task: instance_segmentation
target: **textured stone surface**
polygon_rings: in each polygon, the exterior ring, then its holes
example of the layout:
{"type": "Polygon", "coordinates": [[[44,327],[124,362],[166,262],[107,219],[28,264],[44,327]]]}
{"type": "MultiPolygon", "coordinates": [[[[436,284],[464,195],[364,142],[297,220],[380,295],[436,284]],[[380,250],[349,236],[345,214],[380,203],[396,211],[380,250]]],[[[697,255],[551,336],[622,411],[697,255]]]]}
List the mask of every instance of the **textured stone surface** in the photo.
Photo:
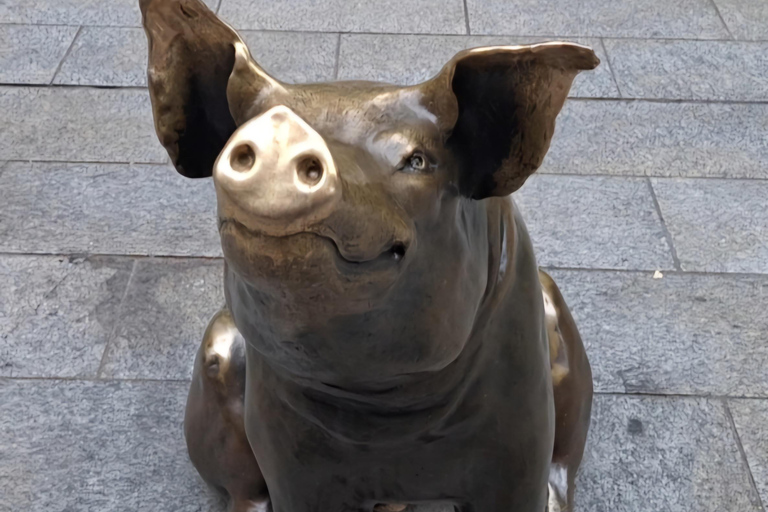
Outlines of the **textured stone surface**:
{"type": "MultiPolygon", "coordinates": [[[[81,32],[55,80],[57,84],[109,86],[146,86],[147,45],[145,33],[141,28],[101,28],[87,27],[81,32]]],[[[291,82],[301,82],[331,80],[333,76],[338,35],[334,34],[265,32],[242,31],[241,35],[245,40],[259,64],[279,79],[291,82]]]]}
{"type": "MultiPolygon", "coordinates": [[[[85,25],[128,26],[141,26],[141,17],[138,0],[58,0],[54,1],[42,0],[3,0],[0,4],[0,23],[40,24],[85,25]]],[[[202,0],[210,7],[215,8],[220,0],[202,0]]]]}
{"type": "Polygon", "coordinates": [[[626,39],[606,39],[605,44],[623,97],[640,98],[746,101],[768,101],[768,81],[764,79],[768,72],[768,43],[719,41],[661,41],[626,39]]]}
{"type": "Polygon", "coordinates": [[[599,396],[594,399],[591,427],[585,461],[577,483],[576,507],[592,512],[621,512],[654,511],[679,512],[760,511],[757,495],[751,487],[747,468],[742,459],[722,402],[717,400],[646,397],[599,396]]]}
{"type": "Polygon", "coordinates": [[[276,2],[272,0],[225,0],[218,13],[236,28],[251,29],[345,32],[427,33],[466,34],[466,26],[462,0],[413,0],[406,2],[395,0],[361,0],[351,4],[343,0],[294,0],[290,2],[276,2]]]}
{"type": "Polygon", "coordinates": [[[568,38],[548,36],[528,37],[504,36],[470,36],[468,40],[468,48],[479,46],[500,45],[531,44],[556,40],[573,42],[587,46],[593,49],[602,63],[594,70],[581,72],[575,79],[570,93],[570,97],[583,97],[616,98],[620,96],[618,89],[612,76],[611,69],[600,39],[594,38],[568,38]]]}
{"type": "Polygon", "coordinates": [[[8,84],[49,84],[53,78],[56,69],[72,42],[77,32],[77,27],[42,26],[0,25],[0,82],[8,84]]]}
{"type": "Polygon", "coordinates": [[[716,0],[715,2],[730,32],[736,39],[753,40],[768,40],[768,3],[762,1],[750,0],[716,0]]]}
{"type": "Polygon", "coordinates": [[[740,439],[743,447],[758,491],[761,497],[763,504],[768,503],[768,448],[768,400],[730,400],[728,404],[740,439]]]}
{"type": "Polygon", "coordinates": [[[728,33],[718,16],[713,4],[708,0],[680,0],[676,1],[654,0],[618,1],[612,0],[574,0],[567,2],[555,0],[467,0],[471,34],[515,34],[577,36],[599,36],[667,38],[728,38],[728,33]]]}
{"type": "MultiPolygon", "coordinates": [[[[495,37],[368,34],[342,34],[339,62],[339,79],[363,79],[409,85],[421,82],[437,74],[445,63],[461,50],[481,46],[531,44],[553,39],[544,37],[537,38],[525,37],[495,37]]],[[[599,39],[586,38],[573,41],[590,46],[595,50],[603,63],[596,71],[582,73],[575,81],[570,96],[597,97],[618,97],[618,91],[614,83],[599,39]]]]}
{"type": "Polygon", "coordinates": [[[768,315],[764,314],[768,301],[768,276],[695,275],[665,272],[662,279],[654,279],[652,272],[627,273],[617,272],[554,270],[550,272],[558,284],[574,316],[592,364],[594,385],[599,392],[752,396],[768,397],[768,315]]]}
{"type": "Polygon", "coordinates": [[[85,27],[79,35],[55,79],[56,84],[108,86],[145,86],[147,67],[147,41],[143,30],[139,28],[110,28],[85,27]]]}
{"type": "Polygon", "coordinates": [[[159,383],[43,381],[0,380],[0,481],[3,491],[0,495],[0,512],[93,511],[111,511],[122,510],[172,512],[224,511],[224,506],[200,480],[188,459],[182,428],[183,415],[188,383],[159,383]]]}
{"type": "Polygon", "coordinates": [[[162,163],[167,162],[167,154],[160,145],[154,132],[149,95],[145,90],[118,90],[74,88],[0,87],[0,112],[13,123],[0,123],[0,159],[139,162],[162,163]]]}
{"type": "Polygon", "coordinates": [[[514,197],[522,211],[534,244],[538,263],[547,266],[628,269],[662,269],[673,268],[673,262],[646,180],[640,179],[605,177],[584,177],[539,175],[532,177],[514,197]]]}
{"type": "Polygon", "coordinates": [[[768,181],[751,181],[747,183],[727,180],[653,179],[653,183],[662,213],[673,239],[683,270],[718,272],[745,272],[768,273],[768,201],[768,181]]]}
{"type": "Polygon", "coordinates": [[[558,120],[556,132],[541,171],[559,173],[671,176],[738,177],[768,178],[768,138],[765,133],[768,122],[768,104],[718,104],[572,100],[567,102],[558,120]]]}
{"type": "Polygon", "coordinates": [[[338,41],[338,34],[271,32],[242,31],[241,35],[250,49],[253,57],[263,68],[273,76],[284,81],[295,83],[326,81],[333,79],[338,41]]]}
{"type": "Polygon", "coordinates": [[[354,79],[380,81],[406,85],[416,84],[434,76],[454,55],[465,48],[467,44],[467,37],[457,36],[391,35],[370,35],[342,34],[339,61],[339,79],[344,80],[354,79]]]}
{"type": "Polygon", "coordinates": [[[139,260],[124,303],[121,318],[105,359],[104,376],[118,378],[185,379],[191,378],[194,358],[209,320],[224,304],[223,289],[223,263],[219,261],[191,260],[149,260],[139,260]]]}
{"type": "Polygon", "coordinates": [[[0,251],[43,253],[84,253],[164,255],[220,256],[221,252],[216,223],[216,205],[213,184],[210,180],[190,180],[179,175],[171,166],[112,164],[13,163],[9,164],[0,177],[0,186],[6,200],[0,203],[0,251]]]}
{"type": "Polygon", "coordinates": [[[0,256],[0,334],[0,377],[95,377],[105,347],[119,314],[119,307],[133,267],[133,260],[101,257],[78,258],[23,256],[0,256]]]}

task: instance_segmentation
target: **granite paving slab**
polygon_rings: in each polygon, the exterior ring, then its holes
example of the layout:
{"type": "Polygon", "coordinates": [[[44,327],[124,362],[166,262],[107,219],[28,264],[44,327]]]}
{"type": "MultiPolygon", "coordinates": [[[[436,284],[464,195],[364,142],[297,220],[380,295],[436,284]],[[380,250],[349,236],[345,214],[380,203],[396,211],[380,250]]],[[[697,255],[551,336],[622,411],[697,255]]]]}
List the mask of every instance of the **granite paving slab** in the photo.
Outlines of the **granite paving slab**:
{"type": "Polygon", "coordinates": [[[761,511],[757,495],[751,485],[748,469],[742,458],[723,404],[720,400],[654,397],[597,396],[594,401],[591,427],[584,463],[577,481],[576,510],[595,512],[627,512],[650,511],[680,512],[761,511]]]}
{"type": "Polygon", "coordinates": [[[14,123],[0,123],[0,159],[15,160],[100,161],[165,163],[168,155],[158,142],[154,130],[149,96],[147,90],[16,87],[0,87],[0,111],[14,123]]]}
{"type": "Polygon", "coordinates": [[[768,448],[768,400],[729,400],[728,404],[752,474],[755,485],[761,497],[764,506],[768,502],[768,448]]]}
{"type": "Polygon", "coordinates": [[[743,181],[723,180],[653,179],[652,181],[664,219],[671,235],[683,270],[714,272],[768,273],[768,187],[768,181],[758,180],[743,181]]]}
{"type": "Polygon", "coordinates": [[[673,268],[673,260],[647,184],[645,180],[628,178],[533,175],[513,197],[521,209],[535,248],[538,263],[544,266],[655,270],[673,268]]]}
{"type": "Polygon", "coordinates": [[[710,0],[680,0],[671,2],[663,0],[639,0],[618,2],[614,0],[574,0],[566,2],[555,0],[467,0],[470,30],[472,34],[520,34],[537,35],[588,36],[709,39],[730,37],[710,0]]]}
{"type": "Polygon", "coordinates": [[[748,40],[768,40],[768,3],[758,0],[715,0],[718,9],[731,34],[737,39],[748,40]]]}
{"type": "Polygon", "coordinates": [[[168,382],[95,382],[44,380],[21,381],[0,379],[0,489],[0,512],[99,511],[138,511],[177,512],[224,511],[223,503],[200,480],[188,459],[182,427],[188,384],[168,382]]]}
{"type": "MultiPolygon", "coordinates": [[[[0,23],[59,25],[87,26],[91,25],[112,26],[141,26],[141,17],[138,0],[111,0],[107,2],[102,0],[3,0],[0,4],[0,23]]],[[[202,0],[210,7],[215,9],[220,0],[202,0]]]]}
{"type": "Polygon", "coordinates": [[[223,262],[207,260],[143,259],[137,262],[135,273],[125,299],[120,320],[106,355],[103,376],[108,378],[177,379],[191,379],[194,359],[209,320],[224,305],[223,286],[223,262]]]}
{"type": "Polygon", "coordinates": [[[58,66],[75,37],[78,27],[61,26],[0,25],[0,83],[9,84],[49,84],[52,80],[58,66]]]}
{"type": "Polygon", "coordinates": [[[555,173],[744,178],[768,178],[768,138],[765,134],[768,123],[768,104],[718,104],[642,101],[609,101],[569,100],[558,118],[556,131],[551,147],[540,172],[555,173]]]}
{"type": "Polygon", "coordinates": [[[339,32],[427,33],[466,34],[463,0],[413,0],[406,2],[395,0],[361,0],[351,3],[341,0],[294,0],[290,2],[275,2],[271,0],[225,0],[218,13],[237,29],[254,29],[304,31],[339,32]]]}
{"type": "Polygon", "coordinates": [[[605,45],[623,97],[643,98],[697,100],[757,101],[768,101],[768,42],[700,41],[616,39],[605,39],[605,45]]]}
{"type": "Polygon", "coordinates": [[[193,180],[182,177],[169,165],[91,164],[41,163],[11,162],[0,177],[0,186],[5,199],[0,205],[0,251],[31,253],[84,253],[158,255],[221,256],[221,251],[216,222],[216,202],[212,180],[193,180]]]}
{"type": "MultiPolygon", "coordinates": [[[[147,41],[143,30],[139,28],[85,27],[82,31],[56,77],[56,84],[104,86],[146,86],[147,60],[147,41]]],[[[308,82],[329,80],[333,77],[338,36],[334,34],[266,32],[242,31],[242,35],[258,63],[277,78],[289,82],[308,82]]]]}
{"type": "Polygon", "coordinates": [[[560,288],[576,321],[592,365],[595,389],[601,392],[768,397],[768,315],[764,314],[768,301],[768,276],[731,276],[664,272],[662,278],[654,278],[652,272],[620,272],[552,270],[551,274],[560,288]]]}
{"type": "Polygon", "coordinates": [[[133,266],[133,260],[100,257],[76,258],[2,255],[0,259],[0,322],[0,377],[95,377],[108,339],[119,315],[119,309],[133,266]]]}
{"type": "Polygon", "coordinates": [[[240,31],[241,35],[250,49],[253,57],[267,72],[278,79],[292,83],[300,83],[328,81],[333,79],[338,41],[338,34],[281,32],[240,31]]]}
{"type": "MultiPolygon", "coordinates": [[[[457,53],[464,49],[482,46],[530,44],[559,38],[537,38],[508,36],[494,37],[370,34],[342,34],[339,62],[339,79],[362,79],[408,85],[416,84],[432,77],[457,53]]],[[[575,81],[570,96],[601,97],[618,97],[618,90],[614,83],[599,39],[581,39],[573,41],[592,47],[604,63],[595,71],[581,74],[575,81]]]]}
{"type": "Polygon", "coordinates": [[[457,53],[467,46],[467,37],[453,36],[362,34],[342,34],[341,39],[338,79],[343,80],[366,80],[387,82],[402,85],[412,85],[426,80],[437,74],[444,65],[457,53]]]}

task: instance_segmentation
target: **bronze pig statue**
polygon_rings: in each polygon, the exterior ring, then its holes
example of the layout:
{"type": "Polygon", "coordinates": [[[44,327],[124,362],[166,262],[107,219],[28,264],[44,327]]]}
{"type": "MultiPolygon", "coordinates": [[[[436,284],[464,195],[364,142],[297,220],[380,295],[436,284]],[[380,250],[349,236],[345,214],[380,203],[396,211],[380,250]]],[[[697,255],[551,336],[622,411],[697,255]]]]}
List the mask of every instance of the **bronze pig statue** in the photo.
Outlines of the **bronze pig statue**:
{"type": "Polygon", "coordinates": [[[599,62],[590,48],[564,43],[473,49],[459,53],[433,78],[414,87],[355,81],[291,86],[274,79],[256,64],[239,35],[197,0],[140,0],[149,45],[149,85],[158,135],[180,174],[192,178],[213,177],[218,201],[218,222],[225,261],[225,306],[211,321],[198,354],[185,419],[185,432],[191,460],[208,483],[230,497],[232,511],[271,510],[275,512],[397,512],[416,504],[444,505],[465,512],[539,512],[572,508],[574,479],[584,451],[592,399],[591,371],[576,326],[555,283],[537,268],[529,236],[510,196],[539,167],[549,146],[557,117],[577,72],[595,68],[599,62]]]}

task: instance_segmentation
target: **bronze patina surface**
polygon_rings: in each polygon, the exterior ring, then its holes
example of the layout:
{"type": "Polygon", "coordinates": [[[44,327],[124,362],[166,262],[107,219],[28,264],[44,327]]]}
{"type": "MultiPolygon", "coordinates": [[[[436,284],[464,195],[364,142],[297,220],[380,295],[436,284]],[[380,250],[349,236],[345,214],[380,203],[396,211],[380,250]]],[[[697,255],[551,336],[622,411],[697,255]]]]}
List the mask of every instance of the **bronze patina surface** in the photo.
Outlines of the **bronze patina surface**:
{"type": "Polygon", "coordinates": [[[192,178],[213,177],[217,193],[220,236],[225,257],[225,308],[212,319],[198,356],[184,425],[191,458],[205,480],[231,497],[233,510],[273,509],[277,512],[401,511],[408,504],[445,503],[465,512],[542,512],[572,508],[574,477],[582,456],[589,423],[592,389],[590,368],[576,326],[554,281],[538,270],[525,225],[510,197],[540,165],[548,149],[557,117],[576,74],[599,64],[591,49],[568,43],[482,48],[459,52],[432,80],[410,87],[364,82],[289,85],[272,78],[255,63],[239,36],[197,0],[141,0],[150,53],[149,84],[158,135],[180,173],[192,178]]]}

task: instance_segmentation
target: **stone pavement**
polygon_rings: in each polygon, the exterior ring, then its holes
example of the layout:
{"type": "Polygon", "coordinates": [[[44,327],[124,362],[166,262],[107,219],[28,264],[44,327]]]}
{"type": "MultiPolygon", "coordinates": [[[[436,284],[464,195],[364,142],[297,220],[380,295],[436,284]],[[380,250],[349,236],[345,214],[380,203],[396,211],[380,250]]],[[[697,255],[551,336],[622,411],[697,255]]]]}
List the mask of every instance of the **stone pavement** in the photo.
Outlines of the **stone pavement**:
{"type": "MultiPolygon", "coordinates": [[[[242,32],[259,63],[281,79],[296,81],[360,78],[412,83],[428,77],[459,49],[478,45],[568,39],[593,46],[604,64],[579,77],[562,115],[546,166],[517,195],[537,247],[540,264],[552,269],[579,323],[593,365],[596,394],[589,446],[579,484],[577,510],[597,512],[648,511],[767,511],[768,493],[768,1],[759,0],[223,0],[207,2],[242,32]]],[[[223,507],[199,480],[187,457],[182,434],[182,419],[193,356],[208,318],[222,302],[220,250],[215,227],[212,183],[178,177],[154,135],[145,78],[146,49],[136,0],[1,0],[0,5],[0,319],[0,511],[217,511],[223,507]]]]}

